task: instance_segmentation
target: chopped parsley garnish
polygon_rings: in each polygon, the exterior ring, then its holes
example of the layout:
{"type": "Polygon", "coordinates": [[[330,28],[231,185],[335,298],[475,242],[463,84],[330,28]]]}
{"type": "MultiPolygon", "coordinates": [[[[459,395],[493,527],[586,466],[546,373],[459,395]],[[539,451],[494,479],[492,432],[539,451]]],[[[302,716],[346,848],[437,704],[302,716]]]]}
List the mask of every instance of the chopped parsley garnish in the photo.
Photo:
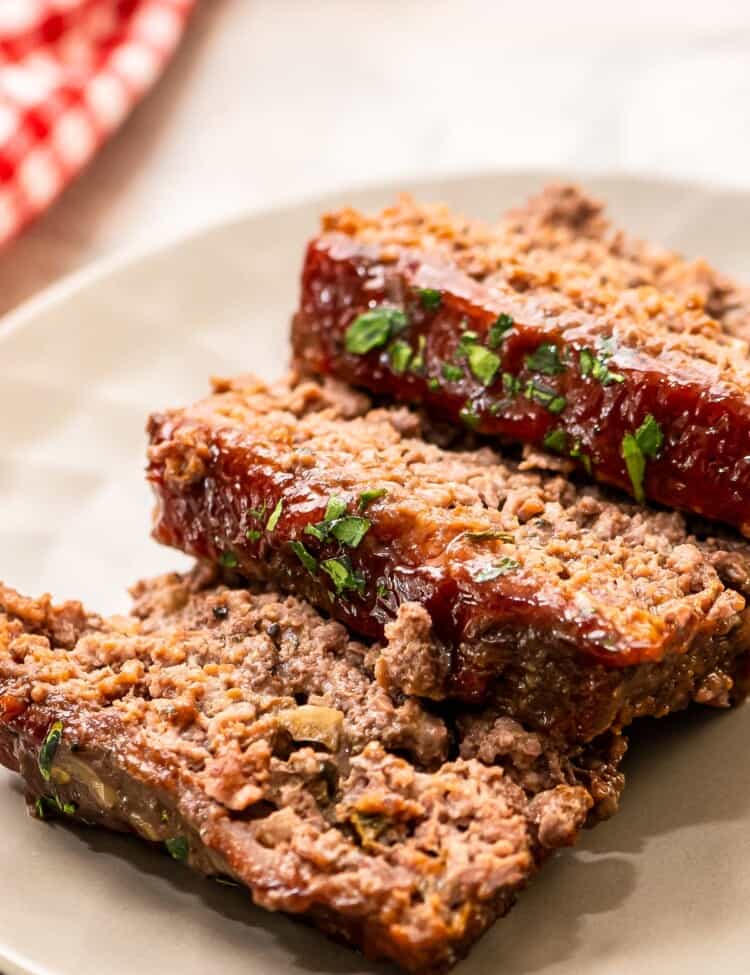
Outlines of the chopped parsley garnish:
{"type": "Polygon", "coordinates": [[[467,355],[469,367],[472,373],[483,385],[487,386],[491,385],[496,375],[501,363],[500,359],[495,353],[484,347],[479,345],[473,345],[468,348],[467,355]]]}
{"type": "Polygon", "coordinates": [[[252,542],[257,542],[262,536],[262,532],[256,529],[249,529],[246,533],[247,539],[252,542]]]}
{"type": "Polygon", "coordinates": [[[487,529],[475,532],[469,531],[463,533],[466,538],[472,541],[476,541],[497,540],[511,543],[514,539],[513,533],[507,531],[492,529],[487,529]]]}
{"type": "Polygon", "coordinates": [[[605,387],[614,382],[622,383],[626,380],[622,374],[610,371],[606,360],[612,356],[612,351],[602,350],[598,356],[589,349],[582,349],[579,354],[579,366],[582,377],[586,378],[590,376],[600,382],[605,387]]]}
{"type": "Polygon", "coordinates": [[[363,512],[369,505],[387,494],[387,489],[383,488],[376,488],[366,490],[360,493],[359,500],[359,509],[363,512]]]}
{"type": "Polygon", "coordinates": [[[406,342],[399,339],[392,343],[388,350],[390,362],[394,372],[400,375],[406,371],[412,358],[412,350],[410,345],[406,342]]]}
{"type": "Polygon", "coordinates": [[[249,513],[253,519],[260,521],[264,519],[266,513],[267,507],[264,502],[263,505],[256,508],[249,509],[249,513]]]}
{"type": "Polygon", "coordinates": [[[236,554],[230,550],[225,550],[219,556],[219,563],[222,567],[229,568],[236,568],[238,565],[238,559],[236,554]]]}
{"type": "Polygon", "coordinates": [[[317,571],[317,561],[314,556],[310,553],[302,543],[298,541],[290,541],[290,547],[297,556],[302,564],[311,575],[315,575],[317,571]]]}
{"type": "Polygon", "coordinates": [[[592,463],[589,455],[583,452],[581,442],[577,441],[570,450],[570,457],[574,459],[579,459],[583,465],[589,475],[592,471],[592,463]]]}
{"type": "Polygon", "coordinates": [[[459,366],[448,363],[443,363],[441,370],[443,377],[444,378],[449,381],[454,382],[460,381],[464,375],[464,370],[459,366]]]}
{"type": "Polygon", "coordinates": [[[485,566],[478,570],[471,572],[473,580],[477,582],[485,582],[490,581],[514,571],[520,567],[520,563],[514,559],[509,557],[503,557],[491,565],[485,566]]]}
{"type": "Polygon", "coordinates": [[[518,377],[508,372],[504,372],[502,375],[503,388],[506,393],[511,396],[517,395],[521,389],[521,382],[518,377]]]}
{"type": "Polygon", "coordinates": [[[347,502],[343,499],[333,494],[328,500],[326,510],[324,516],[324,521],[328,523],[333,521],[341,517],[345,514],[347,506],[347,502]]]}
{"type": "Polygon", "coordinates": [[[189,855],[189,845],[186,837],[178,836],[179,837],[170,838],[165,841],[165,846],[172,858],[179,862],[186,862],[189,855]]]}
{"type": "Polygon", "coordinates": [[[646,467],[646,460],[657,456],[663,444],[663,433],[661,427],[652,415],[648,414],[638,429],[633,433],[626,434],[622,440],[621,451],[633,489],[634,496],[639,503],[644,503],[645,495],[643,484],[646,467]]]}
{"type": "Polygon", "coordinates": [[[365,518],[357,516],[346,516],[334,522],[331,527],[331,532],[338,541],[350,547],[354,548],[358,547],[364,536],[371,526],[371,522],[365,518]]]}
{"type": "Polygon", "coordinates": [[[470,351],[472,347],[476,345],[479,339],[479,336],[477,332],[472,330],[465,330],[461,336],[456,351],[456,356],[466,356],[470,351]]]}
{"type": "Polygon", "coordinates": [[[579,366],[582,377],[587,378],[592,372],[594,363],[596,360],[592,350],[584,348],[580,351],[579,358],[579,366]]]}
{"type": "Polygon", "coordinates": [[[364,355],[376,348],[386,345],[393,336],[404,329],[408,323],[406,316],[402,310],[390,307],[382,307],[372,309],[358,316],[347,329],[345,336],[345,347],[347,352],[356,355],[364,355]]]}
{"type": "Polygon", "coordinates": [[[553,390],[540,384],[533,380],[529,380],[524,390],[524,395],[529,399],[538,402],[550,412],[554,414],[559,414],[566,406],[566,399],[558,394],[553,390]]]}
{"type": "Polygon", "coordinates": [[[442,294],[438,289],[424,288],[418,291],[419,299],[423,308],[430,310],[436,310],[441,306],[442,300],[442,294]]]}
{"type": "Polygon", "coordinates": [[[436,377],[431,377],[428,382],[428,387],[432,392],[438,391],[441,387],[440,380],[436,377]]]}
{"type": "Polygon", "coordinates": [[[376,594],[377,598],[381,599],[385,599],[388,595],[388,588],[384,581],[378,579],[376,590],[376,594]]]}
{"type": "Polygon", "coordinates": [[[555,415],[559,415],[565,408],[567,404],[565,397],[561,396],[556,396],[547,406],[548,411],[555,415]]]}
{"type": "Polygon", "coordinates": [[[503,341],[507,332],[514,326],[514,320],[509,314],[501,313],[490,328],[488,334],[488,344],[491,349],[497,348],[503,341]]]}
{"type": "Polygon", "coordinates": [[[558,453],[565,453],[567,445],[567,435],[565,431],[560,429],[555,429],[548,432],[544,437],[543,444],[546,448],[558,453]]]}
{"type": "Polygon", "coordinates": [[[321,562],[321,568],[328,574],[332,581],[337,595],[349,590],[354,590],[361,593],[364,589],[365,579],[353,570],[350,560],[344,556],[327,559],[321,562]]]}
{"type": "Polygon", "coordinates": [[[283,505],[283,499],[280,498],[275,506],[268,519],[266,524],[266,528],[268,531],[272,531],[276,528],[282,513],[283,505]]]}
{"type": "MultiPolygon", "coordinates": [[[[305,527],[304,531],[322,542],[326,542],[331,534],[337,541],[350,547],[357,547],[371,526],[370,520],[359,516],[346,514],[347,501],[332,494],[328,501],[325,513],[324,519],[316,524],[309,524],[305,527]]],[[[362,503],[362,496],[360,496],[360,507],[362,503]]]]}
{"type": "Polygon", "coordinates": [[[663,444],[663,433],[661,427],[655,419],[653,415],[648,414],[641,425],[636,432],[635,437],[642,452],[648,457],[656,457],[663,444]]]}
{"type": "Polygon", "coordinates": [[[55,721],[51,726],[40,749],[38,759],[38,765],[41,776],[46,781],[50,781],[51,777],[52,768],[55,756],[61,741],[64,727],[62,721],[55,721]]]}
{"type": "Polygon", "coordinates": [[[459,411],[459,416],[465,425],[471,429],[475,429],[479,424],[481,418],[470,402],[469,402],[459,411]]]}
{"type": "Polygon", "coordinates": [[[57,795],[49,796],[45,795],[37,798],[35,802],[35,811],[38,818],[42,820],[46,819],[48,812],[73,816],[77,811],[77,805],[73,802],[62,802],[57,795]]]}
{"type": "Polygon", "coordinates": [[[543,343],[531,354],[527,356],[525,360],[526,366],[530,369],[550,376],[559,374],[565,371],[565,367],[560,358],[559,350],[557,346],[551,343],[543,343]]]}
{"type": "Polygon", "coordinates": [[[424,370],[425,361],[424,356],[426,345],[426,339],[424,335],[420,335],[418,338],[418,342],[417,351],[412,359],[409,367],[411,372],[419,374],[424,370]]]}

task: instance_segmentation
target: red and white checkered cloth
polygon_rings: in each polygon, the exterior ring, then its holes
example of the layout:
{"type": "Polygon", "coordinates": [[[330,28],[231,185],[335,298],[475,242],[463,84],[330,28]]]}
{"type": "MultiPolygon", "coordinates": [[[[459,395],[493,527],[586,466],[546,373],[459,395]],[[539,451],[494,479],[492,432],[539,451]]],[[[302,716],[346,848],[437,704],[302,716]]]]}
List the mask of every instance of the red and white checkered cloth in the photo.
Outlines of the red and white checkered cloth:
{"type": "Polygon", "coordinates": [[[159,76],[179,41],[195,0],[0,0],[0,245],[13,237],[25,224],[46,208],[87,162],[159,76]]]}

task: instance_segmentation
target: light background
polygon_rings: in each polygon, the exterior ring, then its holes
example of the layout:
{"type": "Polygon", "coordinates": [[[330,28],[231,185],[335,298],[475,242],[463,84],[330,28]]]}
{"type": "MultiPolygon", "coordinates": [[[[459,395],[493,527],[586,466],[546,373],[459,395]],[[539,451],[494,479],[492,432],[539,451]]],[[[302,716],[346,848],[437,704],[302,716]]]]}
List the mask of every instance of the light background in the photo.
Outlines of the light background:
{"type": "Polygon", "coordinates": [[[183,45],[159,87],[53,209],[0,256],[0,314],[65,273],[121,248],[155,243],[221,217],[355,184],[479,169],[533,167],[649,172],[734,185],[750,185],[750,3],[744,0],[622,2],[433,0],[202,0],[183,45]]]}

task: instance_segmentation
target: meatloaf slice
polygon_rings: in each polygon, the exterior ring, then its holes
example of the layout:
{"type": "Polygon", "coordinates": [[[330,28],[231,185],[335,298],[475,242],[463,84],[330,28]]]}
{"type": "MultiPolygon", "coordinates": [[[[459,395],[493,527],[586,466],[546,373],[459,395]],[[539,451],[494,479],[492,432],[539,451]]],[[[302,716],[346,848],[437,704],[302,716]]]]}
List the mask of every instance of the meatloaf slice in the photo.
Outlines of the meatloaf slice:
{"type": "MultiPolygon", "coordinates": [[[[322,234],[309,245],[303,271],[300,304],[293,323],[293,352],[302,369],[315,375],[330,375],[398,401],[421,404],[434,418],[465,426],[487,436],[541,446],[569,458],[594,479],[623,488],[641,502],[648,499],[729,523],[750,535],[750,359],[746,343],[730,336],[707,314],[698,295],[683,299],[653,286],[626,287],[657,260],[641,253],[638,261],[617,257],[592,237],[578,251],[569,239],[575,235],[551,219],[531,226],[510,220],[496,228],[453,215],[444,208],[402,201],[372,218],[348,209],[324,219],[322,234]],[[595,250],[604,267],[592,265],[595,250]]],[[[652,270],[652,279],[666,288],[666,277],[652,270]]]]}
{"type": "Polygon", "coordinates": [[[349,393],[344,399],[311,381],[271,388],[256,380],[219,384],[216,394],[192,407],[152,417],[148,475],[157,497],[153,537],[241,575],[265,579],[303,596],[366,637],[385,641],[377,667],[385,686],[420,696],[494,702],[505,715],[566,742],[586,741],[641,714],[663,714],[696,699],[723,705],[745,692],[740,677],[750,642],[750,619],[745,598],[750,576],[750,547],[739,542],[728,552],[721,541],[702,541],[689,534],[681,515],[656,512],[608,498],[598,488],[581,488],[555,474],[529,471],[489,450],[446,451],[419,438],[418,418],[407,410],[370,410],[349,393]]]}
{"type": "MultiPolygon", "coordinates": [[[[546,264],[549,271],[556,272],[557,285],[574,297],[581,297],[580,283],[590,284],[592,277],[603,287],[622,290],[652,286],[688,301],[698,298],[708,314],[716,320],[727,335],[748,341],[750,337],[750,287],[727,277],[703,259],[687,260],[683,255],[632,236],[610,222],[601,201],[591,197],[575,185],[553,184],[504,217],[497,231],[518,238],[540,269],[546,264]]],[[[507,279],[513,283],[512,270],[507,279]]]]}
{"type": "MultiPolygon", "coordinates": [[[[108,620],[86,613],[77,602],[56,607],[0,587],[0,761],[25,777],[30,808],[42,818],[52,814],[137,834],[199,871],[245,885],[260,906],[308,917],[326,932],[414,972],[442,972],[459,959],[495,918],[509,910],[517,893],[552,850],[572,843],[592,803],[588,790],[560,772],[564,761],[550,753],[546,772],[540,767],[540,740],[515,728],[495,728],[490,763],[459,757],[449,760],[447,725],[412,698],[393,702],[374,680],[367,664],[372,651],[350,640],[341,625],[322,619],[308,605],[276,593],[228,589],[198,575],[170,576],[137,586],[135,616],[108,620]],[[539,779],[527,789],[514,781],[520,771],[528,779],[536,762],[539,779]]],[[[477,726],[467,737],[467,752],[474,753],[483,734],[477,726]]]]}

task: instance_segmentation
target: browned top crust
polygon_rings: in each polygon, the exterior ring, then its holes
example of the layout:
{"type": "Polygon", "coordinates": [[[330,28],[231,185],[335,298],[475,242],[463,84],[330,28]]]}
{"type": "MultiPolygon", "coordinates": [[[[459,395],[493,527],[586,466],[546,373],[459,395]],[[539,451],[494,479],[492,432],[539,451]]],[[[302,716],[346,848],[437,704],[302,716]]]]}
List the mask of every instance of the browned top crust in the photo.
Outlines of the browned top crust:
{"type": "Polygon", "coordinates": [[[226,552],[242,570],[263,571],[264,564],[281,581],[296,570],[306,596],[325,601],[326,584],[313,591],[318,570],[306,573],[289,547],[292,541],[302,542],[315,557],[324,554],[306,527],[322,520],[330,496],[340,496],[353,513],[362,492],[382,492],[366,510],[369,527],[360,544],[346,553],[365,578],[363,595],[327,603],[335,613],[346,603],[347,621],[364,632],[391,619],[404,600],[429,601],[429,582],[452,581],[451,613],[454,622],[468,612],[457,639],[478,640],[492,624],[493,608],[501,606],[505,626],[515,616],[551,639],[562,632],[612,667],[686,652],[692,641],[731,633],[746,611],[741,565],[750,565],[750,547],[739,543],[733,547],[731,579],[720,574],[728,559],[720,541],[704,542],[690,534],[681,515],[655,511],[611,499],[599,489],[577,485],[549,472],[531,472],[489,450],[445,451],[418,438],[418,419],[407,410],[372,410],[352,419],[343,419],[335,397],[313,382],[270,388],[260,382],[244,379],[219,385],[219,393],[187,409],[152,418],[149,472],[159,498],[156,537],[216,561],[226,552]],[[283,509],[271,532],[253,522],[252,511],[262,506],[269,512],[281,500],[283,509]],[[282,557],[283,568],[274,568],[273,557],[282,557]]]}
{"type": "MultiPolygon", "coordinates": [[[[750,287],[732,281],[702,260],[687,262],[680,254],[630,236],[610,223],[601,202],[588,196],[578,186],[553,184],[493,225],[458,215],[442,204],[419,204],[406,194],[380,213],[368,215],[349,207],[322,217],[322,231],[343,233],[359,241],[379,245],[384,259],[395,259],[402,248],[418,250],[445,259],[477,281],[501,291],[544,299],[545,307],[559,311],[576,308],[591,314],[611,313],[614,322],[628,320],[647,330],[664,330],[663,342],[668,334],[702,333],[710,344],[689,340],[674,347],[716,363],[747,355],[746,343],[750,337],[750,287]]],[[[746,379],[748,364],[740,362],[740,374],[746,379]]],[[[633,332],[630,338],[643,340],[643,336],[633,332]]]]}
{"type": "Polygon", "coordinates": [[[688,260],[678,253],[633,237],[610,222],[602,202],[592,198],[575,185],[551,184],[522,207],[507,213],[502,223],[509,233],[527,237],[533,250],[549,254],[551,260],[569,259],[579,266],[589,266],[602,284],[616,288],[629,289],[648,285],[673,294],[689,303],[699,300],[709,315],[717,320],[726,334],[747,342],[750,338],[750,287],[732,280],[702,259],[688,260]]]}
{"type": "MultiPolygon", "coordinates": [[[[592,803],[585,788],[569,784],[558,758],[539,778],[540,740],[507,721],[495,731],[488,765],[469,757],[449,761],[446,725],[410,697],[394,704],[368,672],[369,651],[295,598],[212,585],[199,573],[190,577],[169,576],[135,587],[136,615],[105,620],[85,613],[77,602],[54,608],[48,598],[34,602],[0,586],[0,760],[23,773],[32,795],[46,795],[61,811],[163,841],[203,872],[226,874],[249,886],[255,900],[265,907],[310,915],[321,927],[416,972],[448,968],[497,915],[509,909],[515,893],[550,849],[572,842],[592,803]],[[40,745],[56,726],[61,736],[43,778],[40,745]],[[513,781],[515,774],[527,775],[527,789],[513,781]]],[[[467,735],[467,756],[479,748],[480,726],[467,735]]]]}

